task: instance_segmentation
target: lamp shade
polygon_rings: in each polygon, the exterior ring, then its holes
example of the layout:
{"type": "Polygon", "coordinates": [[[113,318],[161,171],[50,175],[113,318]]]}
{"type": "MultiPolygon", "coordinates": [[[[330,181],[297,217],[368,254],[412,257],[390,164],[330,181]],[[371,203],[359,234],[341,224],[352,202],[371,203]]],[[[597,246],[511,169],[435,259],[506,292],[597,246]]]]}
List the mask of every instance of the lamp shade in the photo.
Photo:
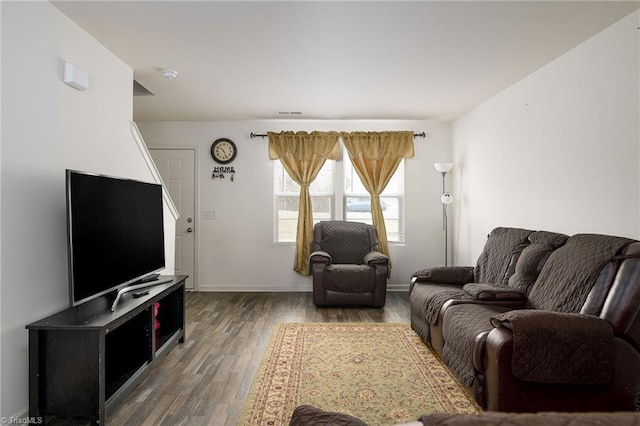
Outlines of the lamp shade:
{"type": "Polygon", "coordinates": [[[441,197],[441,201],[443,204],[448,205],[452,203],[453,201],[453,197],[451,193],[445,192],[441,197]]]}
{"type": "Polygon", "coordinates": [[[453,167],[453,163],[434,163],[434,166],[437,171],[441,173],[446,173],[450,171],[453,167]]]}

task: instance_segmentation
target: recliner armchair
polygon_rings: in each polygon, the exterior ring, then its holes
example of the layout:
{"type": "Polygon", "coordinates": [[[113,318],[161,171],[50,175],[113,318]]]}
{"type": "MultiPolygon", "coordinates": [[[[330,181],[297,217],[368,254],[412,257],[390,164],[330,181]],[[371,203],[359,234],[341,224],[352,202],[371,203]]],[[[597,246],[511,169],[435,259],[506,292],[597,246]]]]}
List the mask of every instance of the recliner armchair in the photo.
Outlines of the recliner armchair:
{"type": "Polygon", "coordinates": [[[384,307],[386,298],[386,285],[389,272],[389,258],[378,251],[378,239],[375,227],[364,223],[344,221],[322,221],[315,225],[310,258],[310,269],[313,280],[313,303],[318,306],[363,306],[384,307]]]}

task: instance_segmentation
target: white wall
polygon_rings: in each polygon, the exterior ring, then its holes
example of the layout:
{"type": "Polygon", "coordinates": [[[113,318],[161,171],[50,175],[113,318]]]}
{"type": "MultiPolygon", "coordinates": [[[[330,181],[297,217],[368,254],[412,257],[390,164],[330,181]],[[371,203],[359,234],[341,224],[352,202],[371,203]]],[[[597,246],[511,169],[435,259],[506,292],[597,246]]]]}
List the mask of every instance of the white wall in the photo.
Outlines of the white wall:
{"type": "Polygon", "coordinates": [[[199,290],[291,291],[311,289],[311,279],[293,272],[294,245],[273,244],[274,201],[273,196],[273,162],[268,159],[268,140],[259,138],[249,139],[250,133],[290,130],[295,131],[412,130],[418,132],[427,131],[428,138],[415,138],[415,157],[406,162],[405,215],[406,245],[392,245],[390,249],[393,265],[389,284],[407,286],[412,272],[426,266],[442,264],[444,260],[440,197],[441,189],[441,175],[434,170],[432,162],[450,160],[450,124],[442,122],[408,121],[355,121],[266,120],[262,121],[196,122],[141,122],[137,123],[149,147],[197,147],[199,196],[196,223],[199,234],[197,284],[199,290]],[[234,182],[210,179],[215,164],[209,153],[212,142],[219,137],[228,137],[237,144],[239,153],[233,165],[236,171],[234,182]],[[202,210],[216,210],[218,220],[202,220],[202,210]]]}
{"type": "Polygon", "coordinates": [[[495,226],[514,226],[568,233],[601,233],[640,238],[639,116],[639,75],[640,34],[638,30],[639,14],[635,12],[542,68],[455,121],[452,128],[454,159],[457,167],[453,174],[458,200],[454,234],[457,264],[474,264],[486,240],[486,234],[495,226]]]}
{"type": "MultiPolygon", "coordinates": [[[[1,417],[7,417],[25,413],[28,401],[28,349],[25,325],[68,306],[64,170],[69,168],[148,180],[151,176],[143,161],[130,133],[130,121],[132,117],[132,70],[47,2],[2,2],[2,116],[1,213],[2,245],[0,302],[1,310],[1,417]],[[89,89],[81,92],[63,84],[62,77],[64,60],[71,62],[89,72],[89,89]]],[[[164,231],[173,236],[174,230],[169,220],[164,231]]],[[[168,261],[173,259],[173,246],[169,246],[168,261]]]]}
{"type": "MultiPolygon", "coordinates": [[[[0,101],[0,177],[2,174],[2,136],[2,104],[0,101]]],[[[0,336],[0,381],[3,376],[2,373],[2,339],[0,336]]],[[[0,330],[3,330],[2,323],[2,304],[0,301],[0,330]]],[[[0,414],[3,413],[2,408],[2,390],[0,385],[0,414]]],[[[2,276],[0,271],[0,299],[2,298],[2,276]]],[[[2,94],[2,80],[0,77],[0,99],[3,99],[2,94]]],[[[1,184],[0,181],[0,213],[2,209],[1,184]]],[[[2,8],[0,4],[0,28],[2,24],[2,8]]],[[[2,224],[0,219],[0,243],[2,240],[2,224]]],[[[0,260],[2,257],[2,244],[0,244],[0,260]]],[[[2,55],[0,55],[0,70],[2,65],[2,55]]],[[[1,261],[0,263],[0,270],[1,272],[1,261]]],[[[1,52],[1,45],[0,50],[1,52]]]]}

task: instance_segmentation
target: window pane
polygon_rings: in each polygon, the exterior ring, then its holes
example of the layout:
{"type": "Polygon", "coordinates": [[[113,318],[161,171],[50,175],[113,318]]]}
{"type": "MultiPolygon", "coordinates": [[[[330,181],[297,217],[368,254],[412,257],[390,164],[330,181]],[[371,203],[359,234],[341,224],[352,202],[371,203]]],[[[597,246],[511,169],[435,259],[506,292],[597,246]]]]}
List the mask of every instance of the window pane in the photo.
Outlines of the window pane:
{"type": "Polygon", "coordinates": [[[284,169],[279,161],[277,161],[274,170],[275,179],[274,186],[276,193],[291,193],[291,194],[299,192],[299,187],[288,175],[284,169]]]}
{"type": "Polygon", "coordinates": [[[345,165],[345,169],[344,173],[345,179],[345,193],[350,194],[368,194],[368,193],[361,181],[361,180],[356,171],[353,167],[351,162],[347,158],[344,163],[345,165]]]}
{"type": "Polygon", "coordinates": [[[383,195],[389,194],[398,195],[403,194],[403,188],[404,166],[404,159],[399,165],[396,171],[385,188],[383,195]]]}
{"type": "MultiPolygon", "coordinates": [[[[388,241],[397,242],[403,241],[402,229],[401,228],[400,213],[401,197],[381,197],[381,201],[388,241]]],[[[369,197],[346,197],[346,212],[345,216],[346,220],[361,222],[372,224],[372,217],[369,197]]]]}
{"type": "Polygon", "coordinates": [[[345,219],[349,221],[354,221],[367,223],[372,224],[371,206],[370,201],[370,197],[345,197],[346,203],[346,208],[345,219]]]}
{"type": "Polygon", "coordinates": [[[298,213],[299,195],[294,196],[279,196],[276,198],[277,212],[277,218],[276,222],[277,230],[277,241],[295,241],[297,224],[298,213]]]}
{"type": "Polygon", "coordinates": [[[313,213],[314,223],[315,224],[322,220],[331,220],[333,208],[332,207],[332,196],[312,196],[313,213]]]}
{"type": "MultiPolygon", "coordinates": [[[[299,197],[297,196],[278,196],[276,201],[277,205],[277,241],[282,242],[295,242],[297,227],[299,197]]],[[[322,220],[332,220],[332,196],[320,196],[316,197],[312,196],[313,214],[315,224],[322,220]]]]}
{"type": "Polygon", "coordinates": [[[404,239],[402,227],[400,210],[402,197],[382,197],[381,200],[385,207],[383,212],[385,219],[385,225],[387,233],[387,237],[388,241],[397,242],[403,242],[404,239]]]}
{"type": "Polygon", "coordinates": [[[315,180],[310,186],[310,192],[312,196],[315,194],[333,194],[334,190],[334,161],[329,160],[326,161],[315,180]]]}

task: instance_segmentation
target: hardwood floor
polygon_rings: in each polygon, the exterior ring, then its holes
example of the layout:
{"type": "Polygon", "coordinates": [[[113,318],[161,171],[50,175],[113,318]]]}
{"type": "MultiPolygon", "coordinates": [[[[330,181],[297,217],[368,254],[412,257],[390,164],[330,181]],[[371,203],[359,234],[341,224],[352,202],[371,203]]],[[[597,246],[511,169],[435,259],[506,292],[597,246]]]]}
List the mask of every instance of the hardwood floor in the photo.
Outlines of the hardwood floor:
{"type": "Polygon", "coordinates": [[[236,425],[252,382],[260,364],[274,325],[283,322],[409,322],[408,294],[404,292],[388,292],[385,308],[317,308],[313,305],[311,293],[203,293],[193,292],[186,295],[186,342],[174,349],[150,370],[148,375],[126,398],[124,402],[107,413],[107,425],[236,425]]]}

